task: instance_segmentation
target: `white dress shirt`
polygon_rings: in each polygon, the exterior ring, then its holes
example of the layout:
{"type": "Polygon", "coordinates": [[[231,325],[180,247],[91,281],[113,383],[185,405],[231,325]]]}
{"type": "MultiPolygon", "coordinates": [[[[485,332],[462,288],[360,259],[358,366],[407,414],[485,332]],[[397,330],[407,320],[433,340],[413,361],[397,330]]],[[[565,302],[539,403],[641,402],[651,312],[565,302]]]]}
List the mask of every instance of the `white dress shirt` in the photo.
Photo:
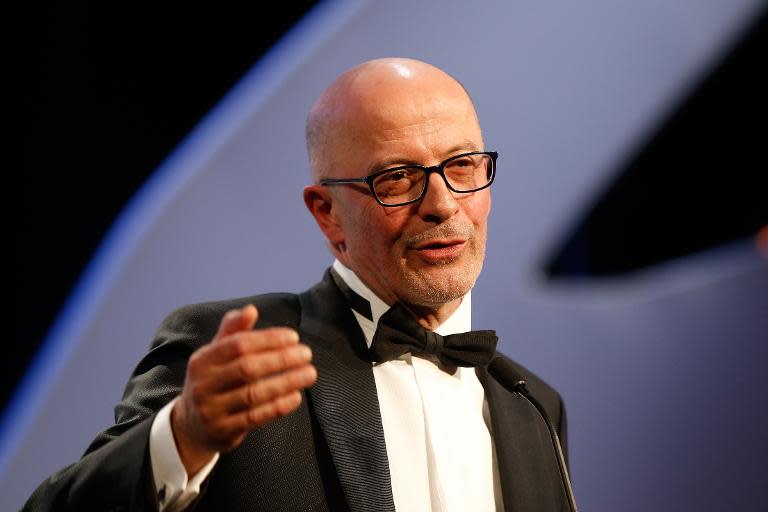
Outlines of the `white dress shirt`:
{"type": "MultiPolygon", "coordinates": [[[[398,359],[373,366],[388,458],[395,506],[398,512],[420,511],[429,512],[502,511],[503,507],[493,444],[490,432],[490,419],[483,389],[473,368],[459,367],[453,375],[443,371],[431,360],[405,354],[398,359]]],[[[199,488],[218,460],[218,454],[190,480],[187,476],[178,454],[170,425],[171,402],[158,413],[150,431],[150,453],[155,484],[159,494],[161,512],[173,512],[184,509],[199,493],[199,488]]],[[[370,303],[373,319],[369,319],[352,310],[370,347],[378,320],[389,307],[361,282],[356,275],[337,260],[332,266],[351,289],[370,303]]],[[[467,293],[454,313],[435,330],[438,334],[445,335],[471,330],[471,294],[467,293]]]]}

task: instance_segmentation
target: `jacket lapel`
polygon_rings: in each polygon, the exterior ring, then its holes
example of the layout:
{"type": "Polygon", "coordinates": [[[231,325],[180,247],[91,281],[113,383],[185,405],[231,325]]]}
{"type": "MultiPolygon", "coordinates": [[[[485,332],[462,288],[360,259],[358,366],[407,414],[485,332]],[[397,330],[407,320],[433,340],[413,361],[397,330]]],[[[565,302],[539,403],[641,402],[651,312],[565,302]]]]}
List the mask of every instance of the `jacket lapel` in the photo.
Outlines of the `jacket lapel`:
{"type": "Polygon", "coordinates": [[[489,376],[485,368],[477,368],[477,374],[485,390],[490,412],[492,433],[497,459],[505,512],[534,510],[539,511],[552,511],[567,510],[567,502],[564,496],[555,454],[546,425],[533,406],[517,394],[509,391],[495,379],[489,376]]]}
{"type": "Polygon", "coordinates": [[[351,511],[395,511],[388,461],[374,376],[363,335],[343,296],[327,271],[323,281],[300,296],[302,315],[299,327],[300,337],[313,349],[313,362],[318,372],[318,381],[307,393],[309,406],[314,412],[328,445],[343,490],[351,511]]]}

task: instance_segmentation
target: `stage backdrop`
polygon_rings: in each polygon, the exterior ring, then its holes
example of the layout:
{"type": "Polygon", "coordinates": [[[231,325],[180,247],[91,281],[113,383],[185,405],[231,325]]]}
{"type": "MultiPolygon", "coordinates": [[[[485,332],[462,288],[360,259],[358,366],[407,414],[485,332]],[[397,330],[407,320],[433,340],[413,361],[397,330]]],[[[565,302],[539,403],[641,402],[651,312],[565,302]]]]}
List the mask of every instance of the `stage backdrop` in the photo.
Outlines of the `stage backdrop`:
{"type": "Polygon", "coordinates": [[[597,285],[557,285],[545,281],[539,271],[548,252],[624,161],[737,37],[764,4],[755,0],[650,2],[618,1],[560,2],[438,2],[394,0],[387,2],[329,2],[315,9],[233,90],[149,181],[111,231],[64,312],[15,405],[13,429],[3,437],[0,510],[16,510],[44,477],[78,458],[96,432],[111,424],[111,410],[135,364],[146,350],[156,327],[168,312],[184,303],[273,291],[301,291],[316,282],[332,260],[300,197],[309,176],[303,134],[305,116],[313,100],[341,71],[364,60],[386,56],[412,56],[435,64],[454,74],[472,92],[484,130],[488,149],[499,151],[486,267],[473,295],[474,327],[498,329],[503,351],[527,365],[563,392],[569,414],[571,465],[577,499],[583,511],[752,510],[765,503],[768,408],[762,394],[768,387],[768,270],[749,243],[737,243],[597,285]]]}

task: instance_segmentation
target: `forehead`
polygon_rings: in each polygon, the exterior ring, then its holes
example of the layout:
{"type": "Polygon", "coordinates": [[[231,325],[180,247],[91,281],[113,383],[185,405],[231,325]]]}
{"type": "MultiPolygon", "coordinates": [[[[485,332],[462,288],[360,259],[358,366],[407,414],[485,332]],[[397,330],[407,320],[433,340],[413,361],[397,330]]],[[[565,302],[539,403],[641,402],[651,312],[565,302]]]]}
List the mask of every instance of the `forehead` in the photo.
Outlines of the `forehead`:
{"type": "Polygon", "coordinates": [[[368,84],[349,95],[339,127],[338,145],[339,155],[357,168],[352,174],[361,172],[361,165],[369,170],[394,163],[434,163],[461,149],[468,150],[482,149],[482,136],[473,105],[463,88],[456,82],[451,80],[398,80],[368,84]]]}
{"type": "Polygon", "coordinates": [[[430,68],[414,71],[396,66],[383,70],[377,68],[369,72],[362,71],[351,79],[339,96],[344,108],[343,116],[352,121],[368,122],[383,129],[399,127],[408,122],[418,123],[425,119],[474,110],[471,101],[462,86],[451,77],[439,70],[430,68]]]}

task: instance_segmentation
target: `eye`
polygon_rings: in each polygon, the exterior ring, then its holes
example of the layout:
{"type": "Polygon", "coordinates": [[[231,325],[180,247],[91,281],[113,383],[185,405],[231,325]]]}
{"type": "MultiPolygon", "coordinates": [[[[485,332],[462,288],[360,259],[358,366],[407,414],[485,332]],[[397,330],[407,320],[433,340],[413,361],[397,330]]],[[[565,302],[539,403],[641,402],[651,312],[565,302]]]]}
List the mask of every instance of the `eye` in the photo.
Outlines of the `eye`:
{"type": "Polygon", "coordinates": [[[475,160],[470,156],[463,156],[451,161],[449,165],[459,167],[472,167],[476,166],[475,160]]]}
{"type": "Polygon", "coordinates": [[[451,175],[461,176],[467,174],[473,174],[478,168],[482,160],[475,155],[462,155],[448,162],[445,167],[445,172],[451,175]]]}
{"type": "Polygon", "coordinates": [[[381,200],[383,198],[390,199],[392,198],[397,199],[395,202],[411,199],[410,194],[418,193],[419,189],[419,185],[423,182],[423,172],[417,168],[401,168],[386,172],[377,177],[374,181],[374,190],[381,200]]]}
{"type": "Polygon", "coordinates": [[[391,182],[395,182],[403,180],[409,178],[409,173],[405,170],[398,170],[390,173],[386,175],[386,180],[391,182]]]}

